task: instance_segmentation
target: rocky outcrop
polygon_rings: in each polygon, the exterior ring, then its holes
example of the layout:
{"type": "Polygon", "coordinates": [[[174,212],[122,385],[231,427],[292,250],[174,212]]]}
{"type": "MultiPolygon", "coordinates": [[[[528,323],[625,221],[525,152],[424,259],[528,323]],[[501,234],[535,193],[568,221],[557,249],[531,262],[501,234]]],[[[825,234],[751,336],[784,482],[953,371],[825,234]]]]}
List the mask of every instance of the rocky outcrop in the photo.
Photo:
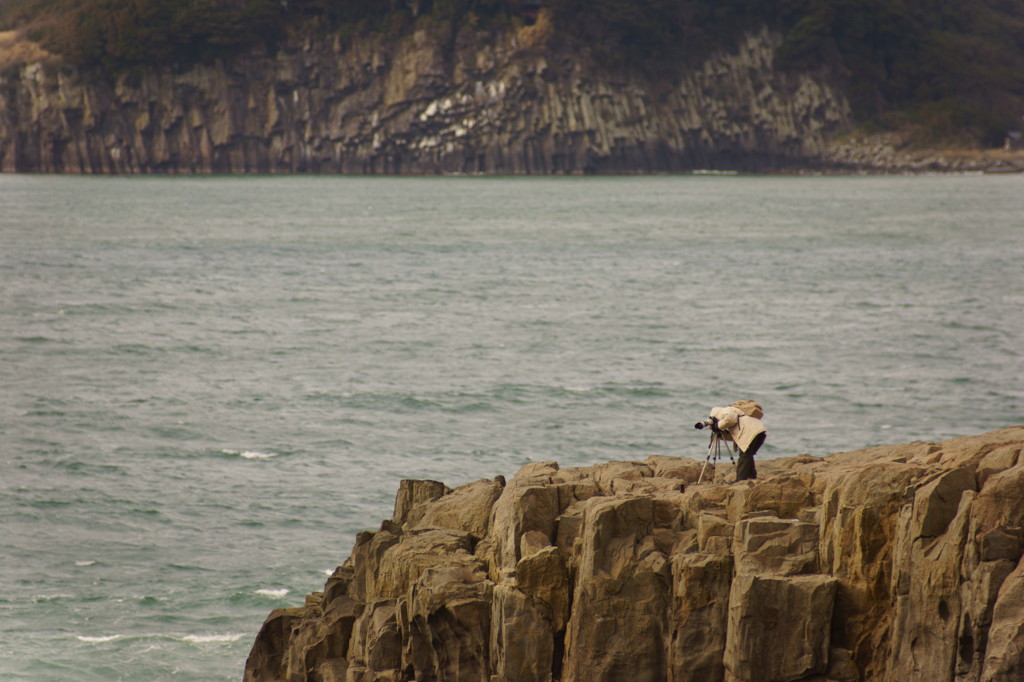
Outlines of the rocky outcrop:
{"type": "Polygon", "coordinates": [[[936,173],[1024,173],[1024,149],[932,148],[914,144],[911,136],[904,132],[890,132],[870,134],[842,134],[829,142],[824,153],[825,167],[851,172],[903,174],[936,173]]]}
{"type": "Polygon", "coordinates": [[[747,170],[820,166],[830,136],[850,123],[847,100],[819,76],[778,72],[772,63],[780,37],[767,31],[747,35],[737,45],[675,69],[680,75],[670,80],[620,76],[598,69],[583,56],[536,35],[536,26],[485,34],[468,28],[453,36],[425,17],[404,39],[369,36],[346,39],[312,28],[284,42],[273,55],[256,52],[181,72],[166,67],[134,72],[106,81],[50,60],[0,69],[0,170],[78,173],[513,173],[517,174],[679,171],[707,168],[747,170]]]}
{"type": "Polygon", "coordinates": [[[402,481],[393,517],[377,531],[360,534],[350,557],[303,607],[273,611],[257,637],[245,669],[246,681],[481,680],[485,681],[718,680],[849,682],[856,680],[946,680],[988,682],[1024,679],[1024,456],[1024,426],[942,442],[887,446],[818,458],[806,456],[760,462],[760,479],[729,484],[733,467],[721,464],[713,482],[697,484],[703,462],[662,456],[564,470],[554,463],[529,463],[511,480],[479,481],[451,490],[434,481],[402,481]]]}

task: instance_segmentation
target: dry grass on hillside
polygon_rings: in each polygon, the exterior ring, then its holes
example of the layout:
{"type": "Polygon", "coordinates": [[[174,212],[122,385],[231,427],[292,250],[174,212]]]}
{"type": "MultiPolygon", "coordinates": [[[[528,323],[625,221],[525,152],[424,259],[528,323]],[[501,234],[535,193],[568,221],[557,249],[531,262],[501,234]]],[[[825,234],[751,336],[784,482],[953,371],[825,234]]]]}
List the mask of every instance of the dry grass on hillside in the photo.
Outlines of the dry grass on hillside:
{"type": "Polygon", "coordinates": [[[519,44],[522,48],[545,47],[554,35],[555,31],[551,11],[546,8],[542,8],[539,13],[535,24],[522,26],[517,31],[517,36],[519,44]]]}
{"type": "Polygon", "coordinates": [[[25,38],[20,31],[13,30],[9,31],[0,31],[0,68],[21,64],[28,64],[52,58],[53,56],[38,44],[25,38]]]}

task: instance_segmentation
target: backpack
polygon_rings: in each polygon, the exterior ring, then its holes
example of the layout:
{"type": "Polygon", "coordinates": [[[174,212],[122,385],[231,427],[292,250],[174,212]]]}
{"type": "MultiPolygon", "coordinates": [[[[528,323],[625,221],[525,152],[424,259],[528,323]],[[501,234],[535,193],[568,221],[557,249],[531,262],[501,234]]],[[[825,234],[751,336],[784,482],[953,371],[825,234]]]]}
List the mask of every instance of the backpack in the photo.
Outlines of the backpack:
{"type": "Polygon", "coordinates": [[[740,400],[731,404],[731,406],[736,408],[746,415],[757,419],[761,419],[765,413],[758,402],[751,400],[740,400]]]}

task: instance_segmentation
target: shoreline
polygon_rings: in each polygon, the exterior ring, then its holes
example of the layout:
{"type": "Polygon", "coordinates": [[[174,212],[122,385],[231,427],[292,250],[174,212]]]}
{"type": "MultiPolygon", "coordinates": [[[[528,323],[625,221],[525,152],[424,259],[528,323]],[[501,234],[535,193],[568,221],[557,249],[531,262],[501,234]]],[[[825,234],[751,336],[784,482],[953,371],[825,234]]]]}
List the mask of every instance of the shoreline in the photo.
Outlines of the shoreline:
{"type": "Polygon", "coordinates": [[[126,172],[111,170],[92,172],[36,170],[8,170],[0,167],[0,175],[123,176],[127,177],[180,176],[184,177],[215,176],[239,177],[278,176],[418,177],[629,177],[679,175],[708,176],[841,176],[938,175],[1008,175],[1024,173],[1024,149],[944,147],[916,147],[903,141],[900,132],[856,137],[845,132],[826,142],[825,149],[819,156],[759,167],[757,163],[738,168],[712,166],[673,171],[650,169],[638,169],[614,172],[517,172],[513,169],[471,172],[388,172],[314,171],[310,170],[261,172],[257,171],[220,172],[208,169],[177,169],[173,170],[126,172]]]}
{"type": "Polygon", "coordinates": [[[828,161],[849,169],[851,174],[890,174],[965,173],[1010,174],[1024,172],[1024,149],[1007,150],[1003,148],[983,149],[948,147],[915,147],[907,143],[900,133],[858,136],[852,135],[838,136],[830,142],[824,156],[828,161]]]}

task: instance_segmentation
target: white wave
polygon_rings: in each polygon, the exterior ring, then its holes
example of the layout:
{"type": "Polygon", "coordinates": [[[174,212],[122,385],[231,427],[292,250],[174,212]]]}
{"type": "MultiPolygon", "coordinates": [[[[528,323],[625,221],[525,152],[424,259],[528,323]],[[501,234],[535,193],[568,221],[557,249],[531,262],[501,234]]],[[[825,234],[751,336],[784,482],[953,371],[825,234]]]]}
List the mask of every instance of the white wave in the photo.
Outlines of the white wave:
{"type": "Polygon", "coordinates": [[[265,460],[273,458],[278,455],[275,453],[267,453],[256,451],[243,451],[238,453],[240,457],[253,460],[265,460]]]}
{"type": "Polygon", "coordinates": [[[72,600],[76,598],[76,596],[72,594],[55,594],[51,595],[34,595],[32,598],[33,603],[42,603],[61,600],[72,600]]]}
{"type": "Polygon", "coordinates": [[[183,641],[195,644],[220,643],[228,643],[237,641],[243,638],[245,634],[213,634],[209,635],[186,635],[181,639],[183,641]]]}
{"type": "Polygon", "coordinates": [[[256,590],[256,594],[272,598],[279,599],[284,597],[288,594],[290,590],[285,588],[279,589],[262,589],[256,590]]]}
{"type": "Polygon", "coordinates": [[[115,641],[123,638],[123,635],[98,636],[88,636],[80,635],[75,637],[80,641],[86,643],[103,643],[115,641]]]}
{"type": "Polygon", "coordinates": [[[86,567],[95,565],[97,562],[93,560],[81,560],[73,562],[76,567],[86,567]]]}
{"type": "Polygon", "coordinates": [[[326,576],[330,577],[334,575],[335,571],[335,569],[324,569],[323,572],[326,576]]]}
{"type": "MultiPolygon", "coordinates": [[[[131,639],[156,640],[170,640],[195,644],[229,643],[238,641],[247,636],[243,633],[217,633],[215,634],[187,634],[183,635],[167,634],[160,634],[138,635],[131,639]]],[[[128,635],[116,634],[107,636],[97,636],[77,635],[76,639],[84,643],[96,644],[107,643],[125,639],[128,635]]]]}

